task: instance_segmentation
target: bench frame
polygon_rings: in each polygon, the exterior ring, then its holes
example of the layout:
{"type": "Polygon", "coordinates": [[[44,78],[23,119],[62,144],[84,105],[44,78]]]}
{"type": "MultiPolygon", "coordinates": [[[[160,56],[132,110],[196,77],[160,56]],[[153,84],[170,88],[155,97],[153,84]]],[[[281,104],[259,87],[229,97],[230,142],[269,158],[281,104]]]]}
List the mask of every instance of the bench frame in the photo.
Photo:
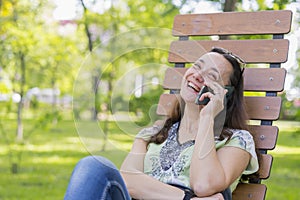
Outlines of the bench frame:
{"type": "Polygon", "coordinates": [[[163,85],[164,89],[170,90],[170,94],[162,94],[160,98],[157,113],[159,115],[167,115],[175,100],[180,87],[181,80],[188,63],[192,63],[202,55],[215,46],[222,47],[231,51],[239,55],[247,64],[260,63],[269,64],[269,68],[246,68],[244,73],[245,91],[260,92],[265,92],[265,97],[253,96],[245,97],[247,110],[249,116],[251,120],[259,120],[259,124],[250,126],[250,129],[256,143],[256,147],[261,154],[259,174],[259,178],[250,179],[249,183],[239,183],[237,188],[233,193],[233,199],[237,200],[242,199],[250,199],[261,200],[265,199],[267,188],[261,181],[265,179],[269,178],[273,160],[273,157],[267,153],[275,148],[278,134],[278,127],[272,126],[273,122],[279,118],[281,106],[281,97],[277,97],[277,93],[283,91],[286,73],[285,69],[281,68],[281,64],[287,61],[289,45],[289,41],[284,39],[284,35],[290,32],[292,17],[292,12],[287,10],[279,11],[239,12],[233,12],[206,14],[194,14],[178,15],[174,17],[173,32],[173,36],[179,37],[179,40],[171,43],[169,54],[169,62],[174,64],[174,68],[167,69],[163,85]],[[217,36],[226,35],[230,36],[247,35],[272,35],[272,39],[246,40],[207,40],[207,36],[217,36]],[[189,40],[192,36],[204,37],[204,40],[189,40]]]}

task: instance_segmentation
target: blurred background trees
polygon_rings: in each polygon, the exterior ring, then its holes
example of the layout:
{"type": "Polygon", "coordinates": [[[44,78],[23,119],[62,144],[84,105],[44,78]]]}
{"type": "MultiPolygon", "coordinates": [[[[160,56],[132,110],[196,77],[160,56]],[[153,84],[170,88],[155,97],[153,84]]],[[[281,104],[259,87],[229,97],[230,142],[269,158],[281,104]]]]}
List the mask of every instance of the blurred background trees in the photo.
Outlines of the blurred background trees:
{"type": "MultiPolygon", "coordinates": [[[[160,84],[162,79],[163,73],[156,65],[170,66],[167,61],[167,50],[172,38],[170,30],[172,26],[174,15],[181,13],[188,13],[234,11],[256,11],[261,10],[294,9],[293,38],[299,39],[299,2],[290,0],[278,1],[270,1],[262,0],[252,1],[228,0],[224,1],[168,0],[139,1],[131,0],[75,0],[65,1],[51,0],[47,1],[33,0],[0,0],[0,119],[16,119],[16,129],[15,133],[6,132],[3,127],[1,132],[6,135],[12,145],[16,139],[22,144],[36,128],[41,128],[53,125],[60,119],[83,119],[109,121],[112,114],[130,112],[145,126],[152,116],[153,103],[157,101],[161,92],[160,84]],[[23,118],[33,120],[32,125],[23,124],[23,118]],[[24,126],[32,127],[24,131],[24,126]]],[[[287,93],[283,93],[283,110],[282,119],[300,120],[300,102],[299,49],[297,54],[293,54],[289,59],[298,58],[286,65],[289,75],[287,80],[289,83],[287,93]]],[[[110,129],[107,124],[104,128],[106,135],[110,129]]],[[[298,49],[297,43],[293,48],[298,49]]]]}

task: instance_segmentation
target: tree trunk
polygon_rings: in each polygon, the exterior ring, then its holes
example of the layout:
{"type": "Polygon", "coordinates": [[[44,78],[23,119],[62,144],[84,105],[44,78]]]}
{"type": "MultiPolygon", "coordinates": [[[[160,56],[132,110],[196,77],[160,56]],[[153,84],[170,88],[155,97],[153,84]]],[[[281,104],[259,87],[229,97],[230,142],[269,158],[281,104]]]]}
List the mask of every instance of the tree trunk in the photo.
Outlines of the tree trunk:
{"type": "Polygon", "coordinates": [[[17,117],[17,139],[18,141],[22,141],[23,139],[23,130],[22,115],[23,107],[24,91],[24,87],[26,82],[25,77],[25,68],[26,70],[25,61],[25,57],[23,53],[21,52],[19,52],[20,59],[21,71],[20,89],[20,100],[18,104],[17,117]]]}
{"type": "Polygon", "coordinates": [[[111,72],[109,73],[108,88],[108,96],[106,104],[108,106],[106,106],[104,126],[103,130],[104,136],[104,140],[102,148],[102,151],[105,151],[107,141],[107,137],[109,132],[109,118],[112,113],[111,104],[112,92],[113,88],[112,84],[113,76],[114,78],[113,72],[111,72]]]}
{"type": "Polygon", "coordinates": [[[230,12],[235,11],[236,7],[235,5],[237,1],[235,0],[226,0],[223,7],[223,11],[226,12],[230,12]]]}
{"type": "Polygon", "coordinates": [[[87,9],[83,1],[84,0],[82,0],[80,1],[82,6],[83,6],[84,12],[84,22],[85,32],[87,36],[88,42],[88,48],[90,52],[92,52],[93,46],[92,40],[91,38],[91,34],[88,28],[88,24],[86,18],[87,14],[86,16],[87,9]]]}
{"type": "MultiPolygon", "coordinates": [[[[99,84],[98,75],[94,75],[93,77],[92,75],[93,83],[93,90],[95,97],[95,105],[92,109],[92,118],[93,120],[97,120],[98,116],[99,108],[98,106],[100,106],[98,96],[99,84]]],[[[98,74],[96,71],[95,74],[98,74]]]]}
{"type": "MultiPolygon", "coordinates": [[[[93,48],[93,44],[92,40],[91,33],[89,30],[89,25],[86,19],[87,14],[85,13],[87,13],[87,9],[83,1],[84,0],[80,0],[82,6],[84,10],[84,25],[85,31],[88,41],[88,48],[89,52],[92,52],[93,48]]],[[[94,107],[91,108],[92,120],[97,120],[98,112],[98,108],[94,107]]],[[[94,85],[97,84],[93,82],[93,87],[94,87],[94,88],[99,86],[94,85]]],[[[93,90],[95,91],[95,96],[97,99],[97,90],[93,90]]],[[[93,79],[92,81],[94,81],[94,76],[93,79]]]]}
{"type": "Polygon", "coordinates": [[[52,116],[53,114],[52,119],[52,124],[55,125],[56,125],[58,121],[57,112],[58,99],[56,95],[56,84],[57,76],[58,64],[57,62],[52,72],[51,84],[52,90],[52,116]]]}

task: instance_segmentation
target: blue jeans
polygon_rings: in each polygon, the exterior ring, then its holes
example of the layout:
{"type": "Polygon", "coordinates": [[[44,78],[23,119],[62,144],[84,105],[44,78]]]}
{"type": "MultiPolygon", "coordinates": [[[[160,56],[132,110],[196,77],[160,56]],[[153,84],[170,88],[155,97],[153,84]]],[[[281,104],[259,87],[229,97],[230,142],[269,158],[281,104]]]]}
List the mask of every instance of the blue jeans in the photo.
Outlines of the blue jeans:
{"type": "Polygon", "coordinates": [[[100,156],[89,156],[80,160],[76,166],[72,174],[65,196],[64,200],[129,200],[131,199],[127,190],[124,182],[118,170],[113,163],[106,159],[100,156]]]}

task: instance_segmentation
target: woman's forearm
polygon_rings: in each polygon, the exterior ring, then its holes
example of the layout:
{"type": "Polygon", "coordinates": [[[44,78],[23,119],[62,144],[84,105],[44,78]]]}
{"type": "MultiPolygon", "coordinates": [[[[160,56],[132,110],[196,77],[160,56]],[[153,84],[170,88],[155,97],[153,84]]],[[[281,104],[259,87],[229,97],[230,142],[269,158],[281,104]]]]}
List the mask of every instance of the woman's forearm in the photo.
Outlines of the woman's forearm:
{"type": "Polygon", "coordinates": [[[198,196],[206,196],[211,195],[224,189],[225,184],[225,176],[224,171],[218,158],[215,147],[214,134],[214,122],[213,117],[209,115],[204,115],[206,116],[202,116],[199,124],[198,133],[196,137],[193,155],[192,156],[190,171],[190,182],[192,188],[198,196]]]}
{"type": "Polygon", "coordinates": [[[161,182],[143,173],[144,165],[143,165],[146,152],[146,142],[140,139],[135,139],[131,152],[127,156],[122,164],[120,172],[125,182],[127,188],[131,196],[136,199],[172,199],[177,200],[175,199],[182,200],[184,195],[183,191],[177,188],[161,182]]]}
{"type": "Polygon", "coordinates": [[[155,199],[159,199],[163,200],[164,199],[168,200],[171,199],[177,200],[182,200],[184,196],[184,192],[182,190],[164,183],[153,178],[143,173],[133,173],[121,171],[122,176],[125,181],[126,186],[132,198],[139,199],[147,199],[151,200],[155,199]]]}

